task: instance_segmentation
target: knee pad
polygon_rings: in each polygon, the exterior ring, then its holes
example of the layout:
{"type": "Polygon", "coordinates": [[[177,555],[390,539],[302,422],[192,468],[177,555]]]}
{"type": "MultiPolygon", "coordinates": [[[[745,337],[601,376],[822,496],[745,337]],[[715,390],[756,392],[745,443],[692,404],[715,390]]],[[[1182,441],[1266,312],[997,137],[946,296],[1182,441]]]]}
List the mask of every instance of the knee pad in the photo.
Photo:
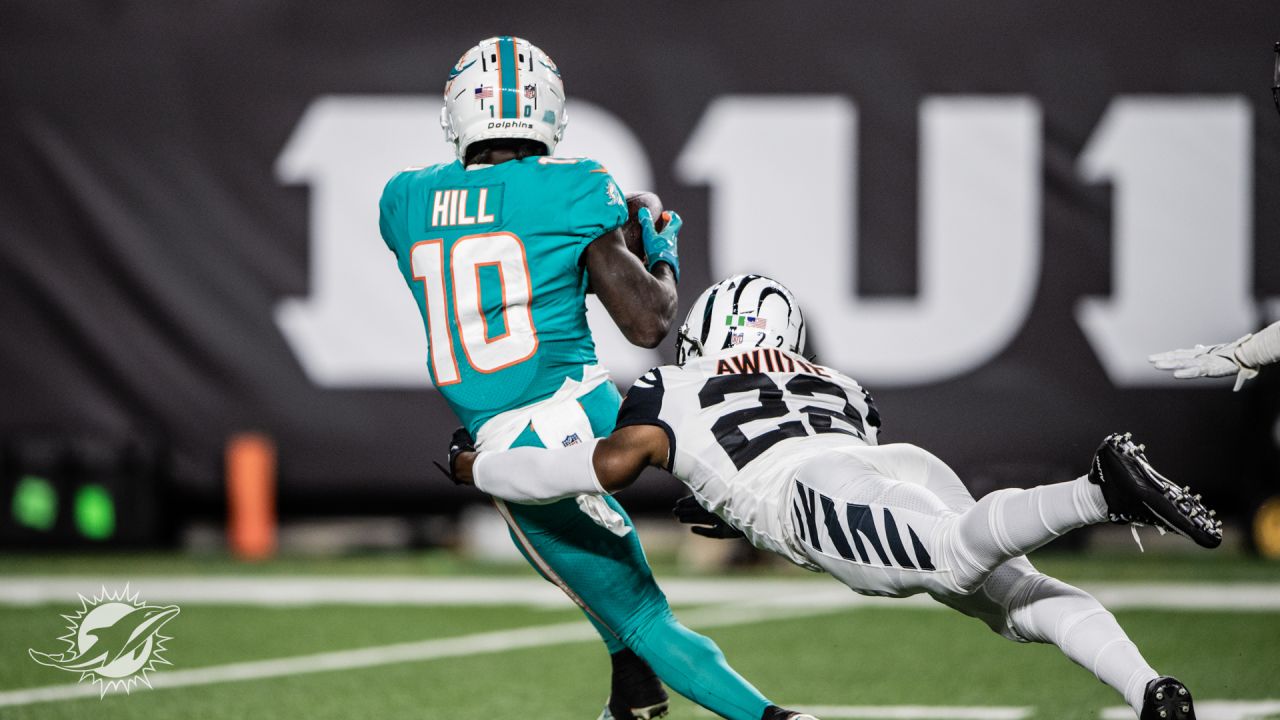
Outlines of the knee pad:
{"type": "Polygon", "coordinates": [[[983,586],[987,578],[986,572],[974,558],[963,540],[958,515],[946,510],[945,515],[940,518],[936,526],[932,541],[943,560],[947,573],[942,579],[950,593],[961,596],[969,596],[980,590],[983,586]]]}
{"type": "Polygon", "coordinates": [[[990,493],[978,501],[978,505],[990,505],[990,511],[983,514],[989,534],[989,539],[999,551],[1007,555],[1016,555],[1016,545],[1003,522],[1002,508],[1011,498],[1022,491],[1010,488],[1004,488],[990,493]]]}
{"type": "Polygon", "coordinates": [[[1089,594],[1064,582],[1040,573],[1021,577],[1011,589],[1008,601],[1005,605],[1010,625],[1019,635],[1031,641],[1054,643],[1061,646],[1073,628],[1097,614],[1110,614],[1089,594]]]}
{"type": "MultiPolygon", "coordinates": [[[[940,530],[938,540],[948,560],[957,591],[966,594],[975,592],[986,585],[994,573],[1007,565],[1009,561],[993,567],[993,557],[1014,555],[1012,539],[999,521],[1001,507],[1014,491],[998,490],[987,495],[979,503],[980,507],[957,513],[949,508],[944,510],[945,518],[939,525],[940,530]]],[[[1018,567],[1018,572],[1005,572],[1008,579],[996,585],[1009,585],[1014,575],[1021,576],[1035,570],[1018,567]]]]}

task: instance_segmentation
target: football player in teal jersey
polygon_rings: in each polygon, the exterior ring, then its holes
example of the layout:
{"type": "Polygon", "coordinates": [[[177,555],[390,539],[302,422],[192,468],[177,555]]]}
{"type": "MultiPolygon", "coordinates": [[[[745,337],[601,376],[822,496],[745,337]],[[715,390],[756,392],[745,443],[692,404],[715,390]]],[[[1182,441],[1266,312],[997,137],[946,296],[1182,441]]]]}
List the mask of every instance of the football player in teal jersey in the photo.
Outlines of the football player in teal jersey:
{"type": "MultiPolygon", "coordinates": [[[[646,210],[640,212],[646,258],[644,264],[628,251],[619,229],[629,218],[623,193],[604,168],[593,160],[551,156],[566,126],[564,89],[558,69],[546,54],[523,39],[506,36],[486,39],[466,52],[451,71],[445,89],[441,123],[459,161],[401,172],[388,182],[380,202],[380,229],[422,313],[429,346],[428,363],[432,380],[482,449],[568,446],[611,433],[620,402],[618,391],[597,361],[586,319],[585,296],[590,286],[630,343],[654,348],[669,331],[676,312],[678,216],[673,214],[660,233],[646,210]]],[[[577,603],[600,633],[613,659],[611,696],[601,717],[628,720],[656,717],[667,712],[667,697],[655,674],[681,694],[731,720],[768,720],[805,717],[776,707],[728,666],[716,644],[678,624],[654,579],[629,516],[612,498],[587,495],[546,504],[495,503],[521,552],[536,569],[577,603]]]]}

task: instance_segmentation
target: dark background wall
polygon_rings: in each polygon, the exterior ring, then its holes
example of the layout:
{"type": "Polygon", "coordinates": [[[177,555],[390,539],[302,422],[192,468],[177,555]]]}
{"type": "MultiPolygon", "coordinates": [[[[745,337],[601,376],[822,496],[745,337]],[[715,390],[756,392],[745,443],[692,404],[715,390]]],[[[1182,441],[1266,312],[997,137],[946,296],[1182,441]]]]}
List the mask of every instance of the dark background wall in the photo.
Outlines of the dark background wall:
{"type": "MultiPolygon", "coordinates": [[[[184,507],[208,510],[220,502],[221,451],[229,434],[248,428],[268,432],[279,446],[284,511],[432,510],[469,498],[429,476],[455,422],[437,393],[370,370],[361,381],[327,381],[306,367],[276,319],[281,302],[314,294],[319,204],[344,201],[286,176],[277,163],[318,98],[400,97],[433,110],[448,67],[476,40],[502,32],[525,36],[557,59],[571,97],[615,116],[638,138],[656,192],[684,214],[682,304],[712,280],[712,252],[729,242],[712,221],[714,187],[684,180],[676,165],[711,105],[728,96],[840,96],[857,105],[857,162],[783,125],[770,135],[813,164],[846,163],[856,176],[856,253],[847,268],[814,253],[813,271],[844,279],[848,298],[806,296],[805,284],[787,277],[810,308],[853,298],[912,298],[921,292],[920,113],[926,97],[1015,96],[1030,100],[1039,114],[1035,232],[1040,257],[1026,319],[976,366],[935,378],[866,379],[882,408],[886,441],[915,441],[950,461],[978,490],[1061,479],[1083,472],[1096,442],[1110,430],[1132,429],[1171,475],[1209,485],[1221,505],[1239,511],[1276,489],[1273,429],[1277,380],[1265,376],[1234,395],[1223,384],[1173,385],[1110,375],[1077,318],[1081,298],[1112,296],[1117,274],[1113,222],[1119,200],[1109,183],[1082,180],[1080,157],[1116,97],[1210,98],[1246,120],[1246,184],[1235,195],[1246,223],[1243,286],[1251,317],[1215,317],[1151,303],[1149,322],[1177,345],[1225,341],[1271,320],[1263,302],[1280,294],[1280,124],[1270,100],[1270,49],[1280,17],[1269,4],[985,3],[660,3],[588,10],[571,2],[461,5],[430,2],[317,3],[280,1],[210,3],[4,2],[0,11],[0,435],[75,434],[159,443],[184,507]]],[[[1139,274],[1174,275],[1207,247],[1233,251],[1211,224],[1184,247],[1164,245],[1139,274]]],[[[419,138],[371,177],[448,156],[433,121],[423,121],[419,138]]],[[[368,154],[346,143],[328,153],[330,178],[368,154]]],[[[819,352],[859,340],[827,326],[813,337],[819,352]]],[[[777,253],[805,254],[805,220],[797,218],[797,237],[777,237],[777,253]]],[[[655,505],[674,490],[662,483],[632,492],[632,503],[655,505]]],[[[733,148],[768,166],[779,158],[749,141],[733,148]]],[[[372,221],[352,245],[380,245],[372,221]]],[[[387,334],[421,334],[420,326],[390,323],[387,334]]],[[[772,260],[761,252],[749,263],[768,273],[772,260]]],[[[590,153],[611,165],[608,145],[590,153]]],[[[591,128],[571,121],[568,138],[591,128]]],[[[394,303],[411,304],[398,286],[394,303]]]]}

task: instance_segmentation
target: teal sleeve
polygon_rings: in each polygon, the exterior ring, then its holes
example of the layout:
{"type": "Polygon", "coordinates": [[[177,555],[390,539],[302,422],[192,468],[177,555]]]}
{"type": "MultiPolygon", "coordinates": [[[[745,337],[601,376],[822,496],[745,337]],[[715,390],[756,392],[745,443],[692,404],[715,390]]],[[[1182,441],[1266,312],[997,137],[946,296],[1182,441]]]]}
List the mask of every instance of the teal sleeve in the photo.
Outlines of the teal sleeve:
{"type": "Polygon", "coordinates": [[[407,172],[401,172],[391,178],[385,186],[379,202],[379,226],[381,235],[388,248],[399,256],[398,248],[406,246],[405,212],[407,207],[407,172]]]}
{"type": "Polygon", "coordinates": [[[571,174],[568,195],[570,199],[569,232],[580,239],[579,254],[590,243],[606,233],[623,225],[628,219],[626,201],[621,189],[608,172],[595,161],[585,160],[580,163],[562,168],[571,174]]]}

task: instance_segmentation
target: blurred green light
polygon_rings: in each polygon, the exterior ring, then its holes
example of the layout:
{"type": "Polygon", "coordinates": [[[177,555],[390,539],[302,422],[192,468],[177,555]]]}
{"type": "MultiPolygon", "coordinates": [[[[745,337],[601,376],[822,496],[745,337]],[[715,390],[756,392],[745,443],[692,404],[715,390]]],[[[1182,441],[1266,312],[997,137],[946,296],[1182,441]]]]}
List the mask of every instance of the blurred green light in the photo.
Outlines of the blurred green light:
{"type": "Polygon", "coordinates": [[[77,491],[74,503],[75,524],[83,536],[99,541],[109,538],[114,534],[115,526],[114,502],[110,494],[102,486],[94,484],[82,485],[77,491]]]}
{"type": "Polygon", "coordinates": [[[12,514],[17,524],[30,528],[45,531],[50,530],[55,523],[57,515],[57,495],[51,483],[45,478],[33,475],[25,475],[16,485],[12,501],[12,514]]]}

